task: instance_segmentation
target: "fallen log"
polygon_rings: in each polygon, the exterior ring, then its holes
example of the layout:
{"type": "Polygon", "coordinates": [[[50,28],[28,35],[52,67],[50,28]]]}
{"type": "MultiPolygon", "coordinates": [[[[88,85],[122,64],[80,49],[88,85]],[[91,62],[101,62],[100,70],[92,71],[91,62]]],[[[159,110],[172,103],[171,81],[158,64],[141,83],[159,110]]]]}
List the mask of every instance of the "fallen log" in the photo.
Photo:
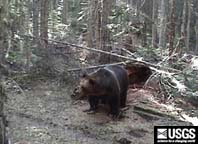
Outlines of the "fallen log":
{"type": "Polygon", "coordinates": [[[176,118],[173,116],[165,113],[153,108],[147,106],[143,104],[137,106],[136,104],[134,107],[134,112],[142,116],[147,119],[149,118],[152,119],[158,119],[163,117],[170,118],[175,120],[176,118]]]}

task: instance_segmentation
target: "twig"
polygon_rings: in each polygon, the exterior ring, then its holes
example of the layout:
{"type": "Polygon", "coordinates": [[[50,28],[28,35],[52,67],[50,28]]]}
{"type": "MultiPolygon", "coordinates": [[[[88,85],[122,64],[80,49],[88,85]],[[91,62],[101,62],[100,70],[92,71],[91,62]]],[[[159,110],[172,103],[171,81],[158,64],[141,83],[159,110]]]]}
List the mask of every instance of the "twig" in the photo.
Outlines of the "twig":
{"type": "Polygon", "coordinates": [[[121,49],[131,56],[135,57],[133,53],[128,50],[124,48],[121,48],[121,49]]]}

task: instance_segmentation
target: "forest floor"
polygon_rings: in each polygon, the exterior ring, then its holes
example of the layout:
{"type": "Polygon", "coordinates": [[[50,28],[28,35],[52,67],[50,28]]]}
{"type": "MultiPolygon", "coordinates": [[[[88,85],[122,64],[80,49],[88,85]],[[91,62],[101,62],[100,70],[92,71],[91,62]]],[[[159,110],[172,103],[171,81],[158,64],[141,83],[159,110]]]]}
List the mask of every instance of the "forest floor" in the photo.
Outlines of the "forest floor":
{"type": "Polygon", "coordinates": [[[82,111],[89,107],[87,101],[80,101],[77,103],[73,104],[70,96],[74,88],[71,84],[61,85],[55,80],[36,80],[32,82],[22,90],[15,84],[7,83],[8,91],[8,100],[6,110],[7,117],[9,126],[8,135],[12,144],[131,144],[152,144],[154,137],[154,125],[188,125],[188,123],[179,121],[168,117],[147,117],[134,112],[134,106],[140,106],[142,101],[148,101],[154,97],[149,90],[144,90],[140,89],[135,91],[129,90],[127,105],[129,105],[129,109],[125,113],[125,118],[115,121],[114,121],[107,115],[107,111],[104,106],[100,106],[100,108],[96,114],[87,114],[82,111]]]}

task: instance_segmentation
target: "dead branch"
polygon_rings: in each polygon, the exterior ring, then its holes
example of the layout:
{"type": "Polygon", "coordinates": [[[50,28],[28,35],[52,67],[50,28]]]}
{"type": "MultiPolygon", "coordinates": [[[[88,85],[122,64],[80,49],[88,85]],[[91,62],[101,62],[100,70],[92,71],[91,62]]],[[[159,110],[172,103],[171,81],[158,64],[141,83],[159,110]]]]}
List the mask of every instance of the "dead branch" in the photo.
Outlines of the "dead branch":
{"type": "Polygon", "coordinates": [[[133,61],[134,62],[138,62],[152,67],[160,69],[161,67],[161,69],[165,69],[171,71],[179,73],[183,72],[182,71],[171,68],[158,65],[147,62],[139,59],[135,59],[130,57],[128,57],[114,53],[113,53],[106,51],[101,50],[93,48],[90,48],[85,46],[81,46],[74,44],[66,42],[62,42],[55,40],[48,39],[42,38],[38,38],[33,36],[23,35],[19,35],[23,37],[35,38],[41,40],[39,39],[51,41],[52,42],[59,43],[61,44],[70,46],[82,49],[84,49],[94,52],[101,53],[113,56],[127,60],[133,61]]]}
{"type": "Polygon", "coordinates": [[[135,57],[133,53],[126,49],[125,48],[121,48],[121,50],[122,50],[128,54],[130,55],[128,56],[132,56],[135,57]]]}
{"type": "Polygon", "coordinates": [[[125,62],[117,62],[119,63],[106,64],[94,66],[87,67],[79,68],[75,68],[69,69],[66,71],[70,72],[73,71],[71,72],[75,71],[79,71],[87,69],[92,69],[99,68],[107,66],[116,65],[124,65],[127,63],[125,62]]]}

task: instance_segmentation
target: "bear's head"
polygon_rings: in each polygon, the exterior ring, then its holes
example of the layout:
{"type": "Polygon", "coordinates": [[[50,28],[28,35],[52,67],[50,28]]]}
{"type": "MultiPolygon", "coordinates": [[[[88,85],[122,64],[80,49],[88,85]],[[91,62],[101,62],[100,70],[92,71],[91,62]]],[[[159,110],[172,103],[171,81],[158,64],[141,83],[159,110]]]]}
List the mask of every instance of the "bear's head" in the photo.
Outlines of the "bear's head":
{"type": "Polygon", "coordinates": [[[105,94],[105,90],[103,84],[104,79],[101,76],[100,72],[98,72],[100,71],[89,74],[83,74],[83,75],[80,80],[80,97],[91,96],[97,96],[105,94]]]}

